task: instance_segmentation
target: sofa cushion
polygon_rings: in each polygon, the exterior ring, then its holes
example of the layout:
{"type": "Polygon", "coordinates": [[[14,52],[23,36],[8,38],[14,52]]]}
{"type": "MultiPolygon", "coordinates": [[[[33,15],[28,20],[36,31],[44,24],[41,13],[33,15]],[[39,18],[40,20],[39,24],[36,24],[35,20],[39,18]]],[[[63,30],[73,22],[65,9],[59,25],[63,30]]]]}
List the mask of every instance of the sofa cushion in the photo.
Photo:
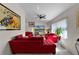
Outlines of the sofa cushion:
{"type": "Polygon", "coordinates": [[[43,37],[32,37],[28,38],[30,40],[28,41],[35,42],[35,41],[38,42],[43,43],[43,37]]]}
{"type": "Polygon", "coordinates": [[[25,36],[32,37],[33,35],[33,33],[31,32],[25,32],[25,36]]]}
{"type": "Polygon", "coordinates": [[[56,43],[58,42],[58,37],[55,35],[51,36],[49,36],[47,40],[51,40],[49,41],[56,43]]]}
{"type": "Polygon", "coordinates": [[[15,36],[11,39],[18,39],[23,38],[23,35],[21,34],[16,36],[15,36]]]}
{"type": "Polygon", "coordinates": [[[48,42],[53,43],[57,43],[59,38],[58,37],[55,33],[48,33],[50,34],[45,34],[45,37],[48,42]]]}

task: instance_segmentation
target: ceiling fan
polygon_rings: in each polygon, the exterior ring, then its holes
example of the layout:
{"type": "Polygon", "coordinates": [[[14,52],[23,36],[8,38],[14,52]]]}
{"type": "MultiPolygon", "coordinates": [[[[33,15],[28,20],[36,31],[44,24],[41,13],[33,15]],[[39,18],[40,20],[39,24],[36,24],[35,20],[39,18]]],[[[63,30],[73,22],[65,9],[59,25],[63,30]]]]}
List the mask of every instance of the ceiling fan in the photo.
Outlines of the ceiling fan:
{"type": "Polygon", "coordinates": [[[36,12],[36,17],[40,19],[38,20],[45,19],[46,19],[46,15],[41,13],[40,12],[40,8],[38,4],[36,7],[36,8],[38,12],[37,14],[36,12]]]}
{"type": "Polygon", "coordinates": [[[37,17],[40,19],[46,19],[46,15],[44,14],[37,14],[37,17]]]}

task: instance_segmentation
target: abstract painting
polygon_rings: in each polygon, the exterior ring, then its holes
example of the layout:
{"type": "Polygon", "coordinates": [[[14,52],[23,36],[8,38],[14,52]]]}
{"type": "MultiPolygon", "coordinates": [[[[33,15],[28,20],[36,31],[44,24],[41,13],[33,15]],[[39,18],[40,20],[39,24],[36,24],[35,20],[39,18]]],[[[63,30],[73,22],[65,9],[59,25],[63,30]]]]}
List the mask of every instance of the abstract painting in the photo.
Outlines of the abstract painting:
{"type": "Polygon", "coordinates": [[[17,14],[2,4],[0,4],[0,30],[20,30],[21,26],[21,17],[17,14]]]}

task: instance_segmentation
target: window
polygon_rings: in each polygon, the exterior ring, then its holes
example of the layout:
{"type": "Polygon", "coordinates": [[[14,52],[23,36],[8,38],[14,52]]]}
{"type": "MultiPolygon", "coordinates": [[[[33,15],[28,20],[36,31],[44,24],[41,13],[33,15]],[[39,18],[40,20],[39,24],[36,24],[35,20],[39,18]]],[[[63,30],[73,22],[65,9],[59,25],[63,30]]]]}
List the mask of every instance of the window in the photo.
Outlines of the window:
{"type": "Polygon", "coordinates": [[[51,29],[52,33],[55,33],[55,31],[57,27],[61,27],[63,31],[64,32],[60,34],[62,38],[63,37],[65,39],[67,39],[67,19],[64,19],[60,21],[53,24],[52,25],[52,31],[51,29]]]}

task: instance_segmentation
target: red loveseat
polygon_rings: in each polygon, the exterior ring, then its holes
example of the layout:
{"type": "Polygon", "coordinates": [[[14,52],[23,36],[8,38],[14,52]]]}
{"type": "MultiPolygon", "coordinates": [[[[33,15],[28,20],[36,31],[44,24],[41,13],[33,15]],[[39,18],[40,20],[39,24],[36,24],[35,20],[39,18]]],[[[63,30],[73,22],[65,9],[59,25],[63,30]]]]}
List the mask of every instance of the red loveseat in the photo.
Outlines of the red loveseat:
{"type": "Polygon", "coordinates": [[[54,33],[47,33],[49,34],[45,34],[45,39],[50,42],[53,43],[57,43],[60,39],[60,37],[54,33]]]}
{"type": "Polygon", "coordinates": [[[43,37],[32,37],[26,38],[21,36],[23,35],[19,35],[19,36],[9,41],[9,43],[12,54],[28,54],[26,53],[33,54],[45,54],[50,53],[55,54],[56,52],[56,45],[54,44],[50,45],[48,44],[44,44],[43,39],[43,37]]]}

